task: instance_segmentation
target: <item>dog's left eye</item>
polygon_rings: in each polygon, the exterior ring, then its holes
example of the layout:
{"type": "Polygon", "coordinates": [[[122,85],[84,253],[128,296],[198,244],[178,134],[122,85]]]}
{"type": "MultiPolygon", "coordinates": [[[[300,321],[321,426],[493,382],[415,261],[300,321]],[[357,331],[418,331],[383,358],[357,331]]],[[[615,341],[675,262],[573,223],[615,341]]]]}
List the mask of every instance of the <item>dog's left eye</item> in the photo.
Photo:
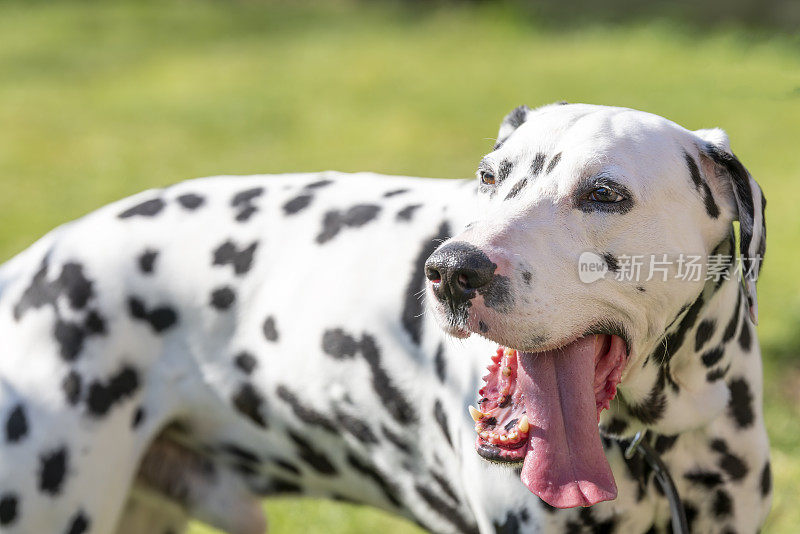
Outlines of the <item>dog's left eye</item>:
{"type": "Polygon", "coordinates": [[[490,171],[484,170],[480,170],[479,174],[482,184],[489,185],[495,184],[495,175],[490,171]]]}
{"type": "Polygon", "coordinates": [[[594,189],[589,195],[589,199],[596,202],[605,203],[616,203],[626,199],[623,195],[606,186],[601,186],[594,189]]]}

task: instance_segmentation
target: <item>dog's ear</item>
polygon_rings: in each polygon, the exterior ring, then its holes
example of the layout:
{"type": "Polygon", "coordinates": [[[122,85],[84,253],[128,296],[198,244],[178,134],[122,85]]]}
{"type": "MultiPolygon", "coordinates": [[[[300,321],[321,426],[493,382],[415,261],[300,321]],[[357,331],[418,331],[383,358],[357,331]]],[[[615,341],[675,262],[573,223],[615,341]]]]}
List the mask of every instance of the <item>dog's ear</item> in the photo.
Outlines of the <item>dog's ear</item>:
{"type": "Polygon", "coordinates": [[[731,204],[735,204],[740,231],[740,247],[739,252],[742,269],[741,275],[748,299],[750,319],[757,325],[757,304],[756,283],[764,257],[766,245],[766,231],[764,214],[766,205],[766,200],[759,186],[748,171],[731,151],[728,137],[724,131],[717,129],[699,130],[694,133],[700,138],[699,152],[714,164],[715,180],[722,181],[720,189],[733,196],[731,204]]]}
{"type": "Polygon", "coordinates": [[[528,106],[522,105],[514,109],[506,115],[500,125],[496,142],[495,149],[499,147],[513,132],[527,120],[528,115],[531,110],[528,106]]]}

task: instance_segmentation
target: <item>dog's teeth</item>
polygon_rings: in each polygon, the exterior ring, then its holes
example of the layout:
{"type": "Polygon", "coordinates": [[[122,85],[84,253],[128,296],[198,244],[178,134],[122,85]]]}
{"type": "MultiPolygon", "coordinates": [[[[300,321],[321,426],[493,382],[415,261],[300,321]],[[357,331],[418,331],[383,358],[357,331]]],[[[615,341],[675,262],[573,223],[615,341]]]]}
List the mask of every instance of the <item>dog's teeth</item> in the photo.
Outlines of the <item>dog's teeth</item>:
{"type": "Polygon", "coordinates": [[[511,441],[515,441],[518,439],[519,435],[516,431],[512,431],[509,435],[509,439],[513,440],[511,441]]]}
{"type": "Polygon", "coordinates": [[[529,423],[528,419],[526,415],[523,415],[520,419],[517,425],[518,428],[520,432],[524,433],[528,432],[529,428],[529,423]]]}
{"type": "Polygon", "coordinates": [[[508,441],[508,437],[505,435],[501,435],[500,434],[499,439],[501,442],[501,443],[505,443],[508,441]]]}
{"type": "Polygon", "coordinates": [[[490,435],[488,431],[484,431],[480,433],[480,437],[485,440],[488,441],[490,437],[490,435]]]}
{"type": "Polygon", "coordinates": [[[487,415],[485,414],[471,405],[469,407],[469,413],[472,418],[475,422],[477,422],[481,419],[487,415]]]}

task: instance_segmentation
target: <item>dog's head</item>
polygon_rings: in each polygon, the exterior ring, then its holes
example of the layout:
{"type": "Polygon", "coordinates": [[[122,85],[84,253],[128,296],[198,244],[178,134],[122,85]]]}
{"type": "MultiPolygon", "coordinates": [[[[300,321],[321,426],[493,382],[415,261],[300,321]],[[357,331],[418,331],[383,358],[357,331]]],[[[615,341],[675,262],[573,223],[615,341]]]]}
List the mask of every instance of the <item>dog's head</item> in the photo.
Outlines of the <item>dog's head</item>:
{"type": "Polygon", "coordinates": [[[552,105],[537,109],[516,108],[503,120],[494,149],[479,162],[478,173],[480,206],[473,223],[444,243],[427,259],[428,304],[445,331],[460,338],[476,333],[500,344],[480,393],[480,410],[474,410],[480,455],[495,461],[524,462],[522,479],[531,490],[555,506],[564,507],[592,504],[615,497],[616,489],[601,447],[596,423],[620,387],[643,366],[673,324],[702,293],[714,255],[732,241],[732,221],[739,220],[746,293],[752,320],[757,316],[755,280],[765,248],[764,201],[758,185],[730,151],[726,135],[720,130],[689,131],[659,116],[628,109],[583,105],[552,105]]]}

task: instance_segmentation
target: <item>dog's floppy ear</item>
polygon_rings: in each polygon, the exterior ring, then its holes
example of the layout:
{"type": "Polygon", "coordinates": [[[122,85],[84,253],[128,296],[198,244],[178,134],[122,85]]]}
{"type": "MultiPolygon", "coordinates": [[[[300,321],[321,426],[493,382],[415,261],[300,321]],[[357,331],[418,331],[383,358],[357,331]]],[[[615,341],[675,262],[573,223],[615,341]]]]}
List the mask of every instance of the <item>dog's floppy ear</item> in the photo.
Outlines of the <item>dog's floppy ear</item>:
{"type": "Polygon", "coordinates": [[[756,283],[763,261],[766,245],[766,232],[764,215],[766,204],[766,200],[759,186],[748,171],[731,151],[728,138],[722,129],[697,130],[696,133],[701,139],[699,146],[700,152],[713,162],[717,180],[725,180],[729,184],[722,184],[724,190],[730,190],[733,196],[740,230],[740,259],[742,267],[742,279],[748,299],[750,319],[757,325],[757,304],[756,283]]]}
{"type": "Polygon", "coordinates": [[[522,105],[514,109],[504,117],[503,121],[501,122],[495,146],[495,149],[499,147],[515,130],[527,120],[528,115],[531,110],[528,106],[522,105]]]}

